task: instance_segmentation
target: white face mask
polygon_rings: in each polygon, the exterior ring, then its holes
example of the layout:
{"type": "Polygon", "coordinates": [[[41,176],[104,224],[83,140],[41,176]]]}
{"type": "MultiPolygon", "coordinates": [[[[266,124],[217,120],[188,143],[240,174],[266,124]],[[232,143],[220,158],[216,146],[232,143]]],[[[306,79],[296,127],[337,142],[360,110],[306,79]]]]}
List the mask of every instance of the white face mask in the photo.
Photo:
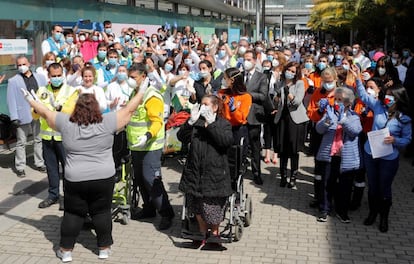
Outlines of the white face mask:
{"type": "Polygon", "coordinates": [[[127,82],[130,87],[134,89],[137,87],[137,83],[135,79],[131,78],[128,78],[127,82]]]}
{"type": "Polygon", "coordinates": [[[79,38],[80,41],[85,41],[86,39],[87,38],[83,35],[82,34],[79,38]]]}
{"type": "Polygon", "coordinates": [[[252,62],[248,61],[244,61],[244,68],[246,71],[250,71],[253,67],[254,66],[252,62]]]}
{"type": "Polygon", "coordinates": [[[272,66],[274,67],[278,67],[280,63],[279,64],[279,60],[275,59],[272,61],[272,66]]]}
{"type": "Polygon", "coordinates": [[[223,77],[221,84],[221,89],[228,89],[227,82],[223,77]]]}
{"type": "Polygon", "coordinates": [[[18,67],[18,71],[23,74],[25,74],[29,69],[29,67],[25,65],[20,66],[18,67]]]}
{"type": "Polygon", "coordinates": [[[367,91],[368,94],[374,98],[376,98],[377,95],[376,94],[375,90],[371,88],[368,88],[367,91]]]}
{"type": "Polygon", "coordinates": [[[379,67],[378,70],[379,75],[382,76],[386,73],[386,69],[383,67],[379,67]]]}
{"type": "Polygon", "coordinates": [[[246,48],[242,46],[243,47],[239,47],[239,52],[238,50],[239,55],[244,55],[246,51],[246,48]]]}

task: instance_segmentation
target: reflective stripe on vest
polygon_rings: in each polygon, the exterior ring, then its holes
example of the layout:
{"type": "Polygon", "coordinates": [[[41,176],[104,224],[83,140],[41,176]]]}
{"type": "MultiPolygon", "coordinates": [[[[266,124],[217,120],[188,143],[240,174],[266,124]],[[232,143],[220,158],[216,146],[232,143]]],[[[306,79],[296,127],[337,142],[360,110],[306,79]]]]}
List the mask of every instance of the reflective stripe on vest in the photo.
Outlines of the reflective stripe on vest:
{"type": "Polygon", "coordinates": [[[132,146],[138,143],[138,138],[148,132],[151,125],[151,121],[149,120],[145,105],[148,100],[153,97],[159,98],[163,104],[163,98],[160,92],[154,87],[150,86],[147,89],[144,95],[143,102],[138,107],[127,126],[127,135],[129,148],[133,151],[149,151],[161,149],[164,147],[164,139],[165,135],[164,126],[163,122],[161,128],[158,133],[151,138],[144,147],[140,148],[132,146]]]}

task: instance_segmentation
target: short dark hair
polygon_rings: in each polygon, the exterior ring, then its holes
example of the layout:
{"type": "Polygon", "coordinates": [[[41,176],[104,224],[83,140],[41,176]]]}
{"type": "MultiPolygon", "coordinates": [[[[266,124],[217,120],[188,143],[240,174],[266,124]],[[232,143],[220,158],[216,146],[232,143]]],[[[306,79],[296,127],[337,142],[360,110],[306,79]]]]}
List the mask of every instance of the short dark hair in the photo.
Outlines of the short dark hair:
{"type": "Polygon", "coordinates": [[[145,73],[146,73],[146,68],[144,63],[133,63],[130,67],[128,71],[128,73],[135,72],[139,72],[140,74],[145,73]]]}
{"type": "Polygon", "coordinates": [[[48,67],[47,69],[48,73],[50,73],[50,69],[59,69],[59,68],[63,70],[63,68],[61,64],[59,63],[53,62],[55,63],[51,63],[48,67]]]}

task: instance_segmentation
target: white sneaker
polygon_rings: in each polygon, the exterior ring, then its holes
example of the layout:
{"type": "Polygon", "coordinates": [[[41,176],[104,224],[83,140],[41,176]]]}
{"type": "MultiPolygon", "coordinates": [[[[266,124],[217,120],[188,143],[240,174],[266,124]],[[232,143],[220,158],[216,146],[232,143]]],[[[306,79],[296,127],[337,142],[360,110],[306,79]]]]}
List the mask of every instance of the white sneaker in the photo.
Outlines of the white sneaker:
{"type": "Polygon", "coordinates": [[[98,258],[101,259],[105,259],[109,258],[109,257],[111,254],[112,253],[110,248],[105,248],[107,249],[101,249],[99,250],[99,254],[98,258]]]}
{"type": "Polygon", "coordinates": [[[63,251],[60,249],[59,248],[56,252],[56,256],[62,260],[62,262],[71,262],[72,260],[72,251],[63,251]]]}

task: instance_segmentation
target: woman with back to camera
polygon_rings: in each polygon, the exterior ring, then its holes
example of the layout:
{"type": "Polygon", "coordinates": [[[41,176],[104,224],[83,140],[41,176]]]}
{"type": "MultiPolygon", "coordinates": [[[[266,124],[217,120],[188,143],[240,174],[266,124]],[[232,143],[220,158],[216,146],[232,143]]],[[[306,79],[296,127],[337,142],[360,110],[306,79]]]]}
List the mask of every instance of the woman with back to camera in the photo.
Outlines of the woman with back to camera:
{"type": "Polygon", "coordinates": [[[392,145],[392,153],[388,155],[376,158],[373,158],[370,143],[366,141],[364,147],[364,157],[368,182],[368,192],[369,214],[365,220],[363,225],[371,225],[375,222],[378,212],[380,215],[379,231],[383,232],[388,232],[388,219],[389,213],[392,203],[392,183],[397,173],[399,165],[399,150],[405,147],[410,143],[412,134],[411,119],[407,114],[409,111],[409,100],[406,89],[401,85],[394,86],[380,92],[377,98],[370,96],[365,89],[361,81],[359,68],[354,65],[351,69],[357,79],[357,89],[358,95],[365,104],[373,111],[374,115],[373,131],[387,128],[390,135],[385,137],[383,143],[392,145]]]}
{"type": "Polygon", "coordinates": [[[100,259],[105,259],[109,257],[111,245],[113,244],[112,233],[112,219],[111,210],[115,168],[112,156],[113,134],[126,125],[142,100],[142,96],[145,89],[139,89],[139,93],[131,99],[127,105],[116,112],[112,112],[102,115],[98,103],[93,94],[87,93],[80,94],[72,114],[68,115],[61,112],[51,111],[25,91],[23,91],[25,98],[38,114],[45,118],[50,127],[62,133],[62,141],[66,151],[64,202],[64,214],[61,224],[61,234],[60,247],[55,254],[64,262],[72,262],[72,251],[87,214],[91,216],[96,233],[100,259]]]}

